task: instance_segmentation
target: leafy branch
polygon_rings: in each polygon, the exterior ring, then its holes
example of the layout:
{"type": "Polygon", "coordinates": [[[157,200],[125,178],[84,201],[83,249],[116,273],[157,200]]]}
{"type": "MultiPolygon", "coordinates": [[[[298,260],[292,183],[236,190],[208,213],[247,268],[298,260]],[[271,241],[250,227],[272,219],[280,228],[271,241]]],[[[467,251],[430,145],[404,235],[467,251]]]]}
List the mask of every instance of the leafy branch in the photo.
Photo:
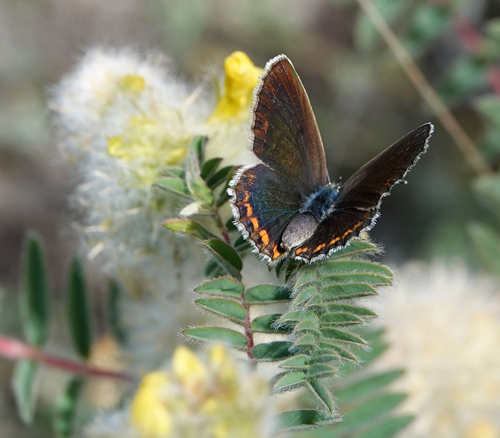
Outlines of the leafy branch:
{"type": "Polygon", "coordinates": [[[374,312],[358,304],[359,300],[377,295],[377,288],[392,284],[392,273],[385,267],[366,258],[378,252],[378,247],[366,241],[356,241],[336,253],[327,261],[310,265],[287,260],[277,264],[274,269],[280,284],[264,284],[247,288],[242,277],[243,260],[247,256],[249,247],[232,223],[232,218],[223,219],[221,208],[228,200],[227,189],[236,169],[232,167],[217,169],[222,160],[217,158],[203,162],[203,149],[206,139],[200,137],[193,140],[185,171],[167,170],[168,177],[157,182],[157,186],[183,197],[187,205],[179,213],[185,217],[167,219],[162,225],[169,230],[196,238],[209,256],[205,271],[209,279],[193,290],[202,297],[195,300],[196,306],[228,322],[227,326],[215,325],[189,327],[182,331],[185,336],[198,341],[223,343],[243,352],[254,362],[276,362],[280,371],[273,380],[274,392],[285,392],[303,388],[313,395],[319,408],[284,412],[279,417],[284,429],[300,429],[334,424],[341,420],[330,384],[332,377],[338,377],[340,368],[347,363],[360,365],[359,353],[369,348],[363,329],[366,322],[377,316],[374,312]],[[257,333],[276,337],[270,342],[256,342],[257,333]],[[276,312],[276,305],[281,305],[281,312],[276,312]]]}

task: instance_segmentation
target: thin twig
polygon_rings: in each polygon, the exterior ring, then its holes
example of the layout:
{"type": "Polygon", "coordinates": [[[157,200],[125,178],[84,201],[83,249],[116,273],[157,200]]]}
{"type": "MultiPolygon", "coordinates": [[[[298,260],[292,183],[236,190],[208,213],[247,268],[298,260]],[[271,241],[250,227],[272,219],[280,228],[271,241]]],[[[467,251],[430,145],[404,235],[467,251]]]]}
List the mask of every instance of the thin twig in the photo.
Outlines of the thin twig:
{"type": "Polygon", "coordinates": [[[441,99],[412,58],[405,49],[387,23],[374,6],[371,0],[356,0],[387,44],[397,60],[404,70],[422,97],[427,103],[453,139],[458,148],[461,150],[467,160],[478,175],[487,175],[493,172],[483,158],[472,140],[462,128],[454,116],[441,99]]]}
{"type": "Polygon", "coordinates": [[[0,355],[13,360],[28,359],[43,363],[51,367],[61,369],[76,374],[90,375],[90,376],[116,379],[128,381],[135,381],[134,377],[126,373],[104,369],[51,354],[30,346],[18,340],[2,336],[0,336],[0,355]]]}

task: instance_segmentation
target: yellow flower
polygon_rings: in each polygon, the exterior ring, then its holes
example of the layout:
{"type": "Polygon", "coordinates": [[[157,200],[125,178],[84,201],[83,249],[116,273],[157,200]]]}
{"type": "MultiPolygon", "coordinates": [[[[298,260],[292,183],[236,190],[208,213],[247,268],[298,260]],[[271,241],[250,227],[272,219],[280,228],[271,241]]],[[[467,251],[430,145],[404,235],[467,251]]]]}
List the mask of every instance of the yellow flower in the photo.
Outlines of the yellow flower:
{"type": "Polygon", "coordinates": [[[260,76],[263,72],[263,69],[256,67],[247,55],[239,50],[226,57],[224,64],[225,77],[224,84],[224,93],[220,98],[214,111],[209,119],[209,123],[219,123],[231,120],[239,122],[248,118],[248,113],[253,97],[253,90],[257,84],[260,76]]]}
{"type": "Polygon", "coordinates": [[[171,433],[172,427],[172,417],[165,404],[165,400],[162,394],[169,382],[168,374],[164,372],[159,371],[147,374],[142,381],[136,393],[132,402],[132,422],[140,432],[144,438],[149,438],[166,437],[171,433]]]}
{"type": "Polygon", "coordinates": [[[179,346],[175,351],[172,361],[174,375],[179,381],[185,389],[192,393],[198,393],[203,386],[207,379],[207,369],[201,360],[189,349],[183,346],[179,346]]]}

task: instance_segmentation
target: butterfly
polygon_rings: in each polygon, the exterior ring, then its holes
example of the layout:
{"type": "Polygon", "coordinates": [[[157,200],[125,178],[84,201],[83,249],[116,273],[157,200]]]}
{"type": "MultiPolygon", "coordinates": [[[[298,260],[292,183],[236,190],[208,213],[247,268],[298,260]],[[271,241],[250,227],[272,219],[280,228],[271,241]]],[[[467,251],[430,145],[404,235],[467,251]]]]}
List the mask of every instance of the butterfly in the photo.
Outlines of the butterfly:
{"type": "Polygon", "coordinates": [[[392,187],[400,182],[427,149],[434,126],[429,122],[412,131],[364,165],[342,184],[330,182],[327,169],[324,149],[314,114],[305,90],[290,60],[284,55],[279,55],[268,62],[260,81],[254,92],[254,105],[252,111],[251,133],[252,150],[260,160],[260,164],[240,168],[230,183],[229,193],[236,226],[259,254],[271,264],[286,256],[308,263],[324,259],[359,237],[360,233],[373,227],[378,217],[382,198],[390,194],[392,187]]]}

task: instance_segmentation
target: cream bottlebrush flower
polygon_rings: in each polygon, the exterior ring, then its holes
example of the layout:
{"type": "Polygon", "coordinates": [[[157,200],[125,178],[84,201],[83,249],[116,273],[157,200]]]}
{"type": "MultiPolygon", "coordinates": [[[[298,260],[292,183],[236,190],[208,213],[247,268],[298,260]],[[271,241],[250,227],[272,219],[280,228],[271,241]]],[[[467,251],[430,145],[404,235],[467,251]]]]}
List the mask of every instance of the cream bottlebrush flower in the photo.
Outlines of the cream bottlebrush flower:
{"type": "Polygon", "coordinates": [[[270,396],[268,379],[249,367],[249,363],[236,361],[223,346],[215,346],[210,349],[208,356],[199,356],[186,347],[178,347],[175,351],[170,369],[166,371],[157,371],[149,373],[144,377],[131,403],[129,419],[115,413],[109,417],[109,421],[116,421],[118,417],[124,424],[113,424],[117,431],[113,433],[105,418],[90,426],[85,434],[89,438],[119,437],[142,438],[182,438],[186,437],[209,438],[263,438],[275,436],[274,411],[274,399],[270,396]]]}
{"type": "Polygon", "coordinates": [[[379,315],[385,326],[390,347],[378,361],[379,366],[389,369],[399,367],[406,370],[405,376],[397,382],[400,390],[410,393],[404,408],[416,416],[415,421],[401,434],[406,438],[492,438],[500,436],[500,288],[489,279],[472,276],[462,267],[448,268],[442,265],[423,266],[414,264],[407,266],[398,274],[399,286],[379,302],[379,315]]]}
{"type": "Polygon", "coordinates": [[[178,209],[178,200],[152,185],[169,165],[181,165],[194,132],[193,126],[200,125],[208,114],[208,102],[200,98],[196,105],[189,105],[194,89],[182,81],[172,71],[162,56],[141,56],[129,50],[114,51],[95,49],[87,53],[73,72],[54,89],[51,105],[53,109],[63,151],[75,170],[79,181],[73,199],[79,211],[80,220],[75,227],[89,258],[108,274],[118,278],[128,292],[124,310],[129,336],[130,357],[144,362],[146,369],[161,363],[168,348],[176,338],[181,319],[191,308],[189,290],[197,283],[200,276],[201,256],[188,242],[173,238],[160,227],[161,222],[178,209]],[[144,326],[146,321],[154,321],[154,325],[144,326]],[[151,360],[154,353],[156,362],[151,360]]]}
{"type": "Polygon", "coordinates": [[[207,121],[205,129],[209,139],[206,152],[208,158],[220,157],[225,159],[223,164],[243,165],[256,163],[256,156],[250,152],[248,140],[249,136],[250,109],[253,105],[253,92],[259,80],[259,76],[263,73],[263,69],[255,66],[248,56],[240,51],[236,51],[226,58],[224,62],[224,92],[219,97],[215,109],[207,121]]]}

